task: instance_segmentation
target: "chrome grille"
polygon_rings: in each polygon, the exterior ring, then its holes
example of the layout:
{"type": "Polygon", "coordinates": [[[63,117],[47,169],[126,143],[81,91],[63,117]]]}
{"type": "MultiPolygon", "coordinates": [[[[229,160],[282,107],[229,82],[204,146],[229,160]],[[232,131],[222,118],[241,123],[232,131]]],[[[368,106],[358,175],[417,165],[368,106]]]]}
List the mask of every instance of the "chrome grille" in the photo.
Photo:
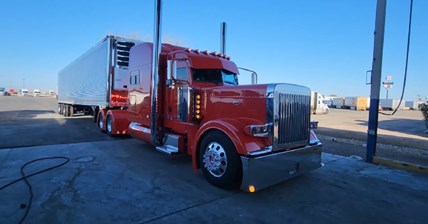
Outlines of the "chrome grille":
{"type": "Polygon", "coordinates": [[[266,96],[267,98],[267,108],[266,121],[273,124],[272,137],[272,142],[273,150],[276,151],[301,147],[309,144],[310,136],[310,89],[303,86],[291,84],[279,83],[281,84],[268,84],[266,96]]]}
{"type": "Polygon", "coordinates": [[[277,118],[278,128],[277,145],[288,147],[296,147],[307,144],[309,140],[310,111],[310,96],[284,93],[280,93],[276,96],[278,96],[278,120],[277,118]]]}

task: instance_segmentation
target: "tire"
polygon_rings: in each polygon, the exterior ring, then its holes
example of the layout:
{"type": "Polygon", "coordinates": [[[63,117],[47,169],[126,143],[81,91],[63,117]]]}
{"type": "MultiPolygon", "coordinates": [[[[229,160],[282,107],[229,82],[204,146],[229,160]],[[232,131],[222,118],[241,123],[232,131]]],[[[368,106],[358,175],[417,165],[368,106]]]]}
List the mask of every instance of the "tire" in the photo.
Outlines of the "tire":
{"type": "Polygon", "coordinates": [[[98,117],[97,125],[100,130],[104,132],[103,127],[104,126],[103,117],[102,111],[99,111],[97,118],[98,117]]]}
{"type": "Polygon", "coordinates": [[[107,134],[111,136],[113,135],[112,133],[113,125],[112,118],[109,114],[106,119],[106,130],[107,134]]]}
{"type": "Polygon", "coordinates": [[[94,120],[95,124],[98,120],[99,109],[97,108],[96,108],[92,110],[93,112],[94,120]]]}
{"type": "Polygon", "coordinates": [[[63,105],[64,112],[64,116],[67,117],[69,116],[69,105],[65,104],[66,105],[63,105]]]}
{"type": "Polygon", "coordinates": [[[209,133],[202,139],[199,150],[199,164],[205,177],[211,184],[224,189],[235,189],[239,187],[242,179],[242,164],[239,156],[236,151],[235,147],[231,140],[226,135],[219,131],[214,131],[209,133]]]}
{"type": "Polygon", "coordinates": [[[73,105],[69,105],[69,116],[72,117],[74,116],[74,106],[73,105]]]}

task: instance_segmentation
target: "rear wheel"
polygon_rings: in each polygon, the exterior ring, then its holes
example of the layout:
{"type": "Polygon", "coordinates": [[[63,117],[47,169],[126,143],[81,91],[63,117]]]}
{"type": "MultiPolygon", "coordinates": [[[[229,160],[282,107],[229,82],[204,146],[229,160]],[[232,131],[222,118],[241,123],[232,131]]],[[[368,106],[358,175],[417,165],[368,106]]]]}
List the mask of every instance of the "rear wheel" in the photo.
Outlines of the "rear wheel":
{"type": "Polygon", "coordinates": [[[231,140],[224,134],[218,131],[214,131],[207,134],[202,141],[199,150],[199,164],[206,179],[212,184],[218,187],[226,189],[233,189],[238,187],[242,178],[242,166],[240,158],[236,151],[235,147],[231,140]]]}
{"type": "Polygon", "coordinates": [[[95,109],[92,109],[93,114],[94,118],[94,122],[96,123],[98,118],[99,112],[99,110],[97,106],[95,109]]]}
{"type": "Polygon", "coordinates": [[[112,118],[109,114],[106,119],[106,128],[107,134],[112,135],[113,135],[112,132],[113,125],[112,118]]]}
{"type": "Polygon", "coordinates": [[[103,128],[104,126],[103,115],[102,111],[99,111],[98,116],[98,120],[97,124],[100,129],[100,130],[104,131],[103,128]]]}

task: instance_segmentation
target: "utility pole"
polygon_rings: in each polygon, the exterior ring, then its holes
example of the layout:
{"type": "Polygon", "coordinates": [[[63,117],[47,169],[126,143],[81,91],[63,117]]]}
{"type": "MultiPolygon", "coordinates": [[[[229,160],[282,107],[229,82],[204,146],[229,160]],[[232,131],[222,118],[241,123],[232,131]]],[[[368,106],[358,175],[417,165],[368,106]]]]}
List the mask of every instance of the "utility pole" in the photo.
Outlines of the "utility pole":
{"type": "Polygon", "coordinates": [[[384,41],[385,20],[386,14],[386,0],[377,0],[376,17],[374,39],[374,46],[372,67],[371,88],[370,102],[369,119],[368,126],[367,145],[366,162],[373,162],[373,158],[376,152],[377,137],[378,121],[378,114],[379,100],[381,80],[382,68],[383,47],[384,41]]]}

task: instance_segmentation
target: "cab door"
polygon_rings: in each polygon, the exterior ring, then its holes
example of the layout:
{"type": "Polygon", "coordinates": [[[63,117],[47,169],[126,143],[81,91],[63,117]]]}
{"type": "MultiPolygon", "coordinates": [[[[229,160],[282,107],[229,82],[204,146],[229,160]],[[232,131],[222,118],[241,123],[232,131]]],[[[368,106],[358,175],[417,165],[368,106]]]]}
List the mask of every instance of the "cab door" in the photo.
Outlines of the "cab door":
{"type": "Polygon", "coordinates": [[[175,61],[168,61],[168,78],[166,92],[166,102],[165,109],[166,107],[165,125],[172,129],[176,132],[181,133],[186,133],[187,126],[192,118],[191,108],[192,102],[192,89],[190,85],[190,69],[186,60],[179,60],[175,61]]]}

